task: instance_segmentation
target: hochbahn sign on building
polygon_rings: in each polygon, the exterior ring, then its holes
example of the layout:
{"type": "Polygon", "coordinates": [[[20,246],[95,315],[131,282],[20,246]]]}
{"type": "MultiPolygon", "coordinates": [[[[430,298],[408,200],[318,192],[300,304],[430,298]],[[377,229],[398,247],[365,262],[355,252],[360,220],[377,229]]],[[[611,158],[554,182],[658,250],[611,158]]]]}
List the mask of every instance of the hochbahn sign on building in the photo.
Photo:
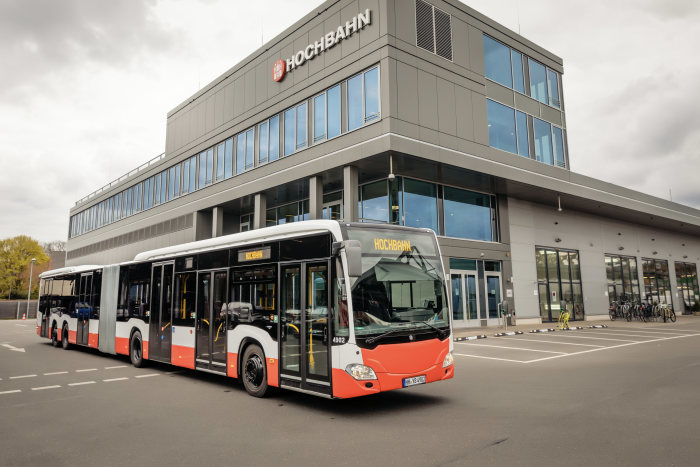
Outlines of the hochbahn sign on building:
{"type": "Polygon", "coordinates": [[[335,31],[330,31],[318,40],[308,45],[286,61],[281,59],[276,61],[273,66],[272,76],[274,81],[279,82],[284,78],[285,74],[304,64],[307,61],[312,59],[363,29],[367,26],[371,24],[371,10],[366,9],[364,13],[359,13],[344,25],[340,25],[335,31]]]}

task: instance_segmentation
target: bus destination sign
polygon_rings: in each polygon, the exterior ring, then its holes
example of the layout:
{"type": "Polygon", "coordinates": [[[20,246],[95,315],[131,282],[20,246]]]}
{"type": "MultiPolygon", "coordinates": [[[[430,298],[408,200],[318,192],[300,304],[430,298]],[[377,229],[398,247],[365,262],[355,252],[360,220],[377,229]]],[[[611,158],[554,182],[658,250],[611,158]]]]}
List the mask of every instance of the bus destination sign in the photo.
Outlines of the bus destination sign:
{"type": "Polygon", "coordinates": [[[400,240],[384,238],[373,238],[374,250],[379,251],[390,251],[394,252],[401,251],[411,252],[411,240],[400,240]]]}
{"type": "Polygon", "coordinates": [[[271,258],[271,249],[268,245],[267,247],[245,250],[238,251],[238,262],[244,262],[262,260],[271,258]]]}

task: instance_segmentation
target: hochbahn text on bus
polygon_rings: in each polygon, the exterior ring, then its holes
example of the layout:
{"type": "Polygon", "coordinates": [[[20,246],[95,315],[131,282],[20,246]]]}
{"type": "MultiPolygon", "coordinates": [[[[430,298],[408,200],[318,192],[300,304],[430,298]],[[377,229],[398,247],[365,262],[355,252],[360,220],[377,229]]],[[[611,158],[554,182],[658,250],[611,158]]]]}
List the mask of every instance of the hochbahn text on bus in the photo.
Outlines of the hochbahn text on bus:
{"type": "Polygon", "coordinates": [[[453,378],[452,333],[444,270],[435,233],[431,230],[375,224],[344,224],[336,221],[320,220],[287,224],[139,253],[132,262],[113,265],[89,265],[57,269],[41,274],[36,333],[51,340],[55,347],[88,346],[106,353],[127,355],[137,368],[150,360],[240,379],[248,393],[261,398],[273,386],[331,398],[348,398],[453,378]]]}

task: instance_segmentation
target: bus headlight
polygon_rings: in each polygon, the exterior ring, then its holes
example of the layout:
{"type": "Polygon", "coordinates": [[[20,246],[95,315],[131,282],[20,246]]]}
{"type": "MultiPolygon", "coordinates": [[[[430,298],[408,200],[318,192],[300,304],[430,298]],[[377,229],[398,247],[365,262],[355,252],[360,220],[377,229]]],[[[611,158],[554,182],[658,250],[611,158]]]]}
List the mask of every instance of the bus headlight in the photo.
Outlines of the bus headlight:
{"type": "Polygon", "coordinates": [[[449,366],[453,365],[454,361],[454,360],[453,356],[451,352],[448,352],[443,362],[443,368],[449,367],[449,366]]]}
{"type": "Polygon", "coordinates": [[[359,380],[376,380],[377,378],[375,373],[372,368],[361,364],[349,364],[345,369],[347,373],[351,375],[354,379],[359,380]]]}

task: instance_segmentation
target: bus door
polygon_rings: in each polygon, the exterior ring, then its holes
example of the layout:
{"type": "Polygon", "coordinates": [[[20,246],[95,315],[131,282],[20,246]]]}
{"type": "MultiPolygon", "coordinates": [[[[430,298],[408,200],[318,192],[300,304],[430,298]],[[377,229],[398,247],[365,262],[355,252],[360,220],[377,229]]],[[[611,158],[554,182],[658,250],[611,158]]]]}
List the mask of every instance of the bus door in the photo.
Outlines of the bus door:
{"type": "Polygon", "coordinates": [[[330,295],[329,278],[329,261],[307,262],[280,265],[280,327],[279,331],[280,359],[280,386],[294,388],[331,395],[330,374],[330,350],[329,341],[331,320],[329,314],[330,295]]]}
{"type": "Polygon", "coordinates": [[[40,299],[40,311],[42,315],[40,335],[42,337],[49,337],[49,329],[50,311],[51,307],[53,279],[48,279],[43,281],[42,291],[42,295],[40,299]]]}
{"type": "Polygon", "coordinates": [[[91,315],[92,299],[92,273],[81,273],[78,291],[78,300],[76,305],[77,319],[77,326],[76,343],[80,345],[89,345],[89,320],[91,315]]]}
{"type": "Polygon", "coordinates": [[[171,359],[171,349],[172,331],[171,327],[172,319],[172,311],[174,268],[174,262],[167,262],[152,265],[151,290],[151,301],[148,352],[148,358],[154,360],[169,363],[171,359]]]}
{"type": "Polygon", "coordinates": [[[227,309],[226,302],[228,294],[227,288],[228,282],[228,270],[198,272],[197,287],[196,324],[196,341],[195,368],[223,373],[226,374],[226,361],[227,309]]]}

